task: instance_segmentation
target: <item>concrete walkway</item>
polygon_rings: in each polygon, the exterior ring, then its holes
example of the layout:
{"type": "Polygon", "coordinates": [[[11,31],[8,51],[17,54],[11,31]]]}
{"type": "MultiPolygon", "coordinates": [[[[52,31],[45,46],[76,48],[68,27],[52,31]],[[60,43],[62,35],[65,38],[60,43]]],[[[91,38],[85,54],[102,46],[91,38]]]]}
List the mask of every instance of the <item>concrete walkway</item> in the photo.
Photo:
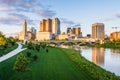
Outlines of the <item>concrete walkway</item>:
{"type": "Polygon", "coordinates": [[[18,48],[12,51],[5,55],[1,57],[0,58],[0,62],[1,62],[13,56],[26,49],[27,48],[22,49],[22,46],[19,42],[18,44],[18,48]]]}

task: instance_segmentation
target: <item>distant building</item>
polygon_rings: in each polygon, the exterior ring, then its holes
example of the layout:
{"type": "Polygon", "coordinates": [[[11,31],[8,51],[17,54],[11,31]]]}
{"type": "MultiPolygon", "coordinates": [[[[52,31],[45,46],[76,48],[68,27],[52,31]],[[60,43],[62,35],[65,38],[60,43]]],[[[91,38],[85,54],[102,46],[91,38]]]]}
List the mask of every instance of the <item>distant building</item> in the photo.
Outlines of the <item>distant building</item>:
{"type": "Polygon", "coordinates": [[[38,32],[36,35],[36,40],[41,41],[47,40],[51,40],[52,39],[52,35],[51,32],[38,32]]]}
{"type": "Polygon", "coordinates": [[[57,38],[55,39],[62,40],[68,40],[68,35],[66,34],[61,34],[57,35],[57,38]]]}
{"type": "Polygon", "coordinates": [[[61,33],[60,28],[60,20],[58,18],[54,18],[53,20],[52,18],[52,34],[53,34],[57,35],[61,33]]]}
{"type": "Polygon", "coordinates": [[[110,34],[110,40],[120,40],[120,32],[114,32],[110,34]]]}
{"type": "Polygon", "coordinates": [[[78,35],[80,35],[81,30],[80,27],[76,27],[74,28],[73,29],[73,34],[78,35]]]}
{"type": "Polygon", "coordinates": [[[27,29],[27,23],[25,19],[22,25],[22,31],[19,33],[18,38],[19,40],[23,40],[26,41],[31,39],[35,39],[36,35],[35,37],[36,33],[36,29],[33,27],[30,28],[28,32],[27,29]]]}
{"type": "Polygon", "coordinates": [[[92,38],[96,40],[104,40],[105,33],[104,30],[104,24],[102,23],[95,23],[93,24],[92,25],[92,38]]]}
{"type": "Polygon", "coordinates": [[[60,22],[58,18],[50,19],[49,18],[48,19],[44,19],[40,22],[40,31],[37,33],[37,35],[36,35],[36,40],[49,40],[52,39],[52,38],[55,39],[55,38],[57,35],[60,34],[60,22]],[[48,36],[45,38],[45,36],[48,36]],[[40,35],[42,35],[40,36],[40,35]],[[42,37],[41,36],[42,36],[42,37]],[[52,37],[51,37],[52,36],[52,37]],[[43,39],[42,39],[43,38],[43,39]]]}
{"type": "Polygon", "coordinates": [[[72,28],[67,28],[67,34],[73,34],[73,32],[72,28]]]}
{"type": "Polygon", "coordinates": [[[40,23],[40,32],[46,32],[46,20],[44,18],[40,23]]]}
{"type": "Polygon", "coordinates": [[[27,35],[27,23],[25,19],[24,22],[22,24],[22,30],[19,34],[18,38],[20,39],[18,40],[26,40],[28,36],[27,35]]]}
{"type": "Polygon", "coordinates": [[[52,20],[48,18],[46,21],[46,25],[45,30],[46,28],[45,32],[51,32],[52,34],[52,20]]]}
{"type": "Polygon", "coordinates": [[[87,38],[91,38],[91,34],[87,34],[87,38]]]}

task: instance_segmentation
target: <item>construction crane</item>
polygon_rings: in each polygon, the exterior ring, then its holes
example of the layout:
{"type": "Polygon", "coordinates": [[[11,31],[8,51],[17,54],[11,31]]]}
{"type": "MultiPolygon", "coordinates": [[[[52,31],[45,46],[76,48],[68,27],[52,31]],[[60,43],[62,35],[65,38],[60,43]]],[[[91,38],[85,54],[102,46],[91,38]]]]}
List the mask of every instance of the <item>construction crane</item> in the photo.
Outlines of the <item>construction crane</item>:
{"type": "Polygon", "coordinates": [[[112,28],[112,29],[116,29],[116,32],[118,28],[120,28],[120,27],[116,27],[117,26],[113,27],[112,28]]]}

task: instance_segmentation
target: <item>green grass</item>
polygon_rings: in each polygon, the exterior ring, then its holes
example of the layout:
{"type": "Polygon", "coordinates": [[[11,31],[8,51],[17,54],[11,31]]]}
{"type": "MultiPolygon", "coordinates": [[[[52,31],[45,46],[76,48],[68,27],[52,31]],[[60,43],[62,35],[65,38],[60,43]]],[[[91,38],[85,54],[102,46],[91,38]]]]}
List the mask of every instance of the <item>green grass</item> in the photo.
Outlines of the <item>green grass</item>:
{"type": "Polygon", "coordinates": [[[18,44],[13,45],[15,46],[10,45],[6,46],[8,47],[4,49],[0,49],[0,56],[2,56],[6,54],[15,49],[18,47],[18,44]]]}
{"type": "Polygon", "coordinates": [[[105,70],[102,68],[98,66],[91,62],[90,62],[83,57],[81,56],[79,51],[77,51],[70,49],[61,49],[61,51],[63,51],[69,58],[69,59],[75,63],[77,63],[75,64],[79,66],[79,68],[83,70],[96,80],[120,80],[120,76],[116,76],[115,74],[105,70]]]}
{"type": "MultiPolygon", "coordinates": [[[[30,71],[23,73],[18,73],[13,70],[13,66],[16,59],[16,56],[13,57],[1,63],[0,64],[0,80],[20,80],[18,79],[27,80],[92,80],[92,79],[89,75],[79,68],[79,66],[74,63],[74,62],[69,59],[71,58],[68,58],[65,52],[58,48],[49,48],[48,47],[49,51],[47,54],[46,51],[42,49],[40,52],[34,51],[33,50],[29,50],[31,52],[33,56],[34,54],[38,55],[39,58],[38,59],[36,62],[31,62],[29,65],[30,71]],[[21,77],[23,78],[20,78],[21,77]]],[[[23,52],[24,55],[28,50],[27,50],[26,50],[24,51],[23,52]]]]}
{"type": "Polygon", "coordinates": [[[22,48],[26,48],[27,46],[24,44],[22,44],[22,48]]]}

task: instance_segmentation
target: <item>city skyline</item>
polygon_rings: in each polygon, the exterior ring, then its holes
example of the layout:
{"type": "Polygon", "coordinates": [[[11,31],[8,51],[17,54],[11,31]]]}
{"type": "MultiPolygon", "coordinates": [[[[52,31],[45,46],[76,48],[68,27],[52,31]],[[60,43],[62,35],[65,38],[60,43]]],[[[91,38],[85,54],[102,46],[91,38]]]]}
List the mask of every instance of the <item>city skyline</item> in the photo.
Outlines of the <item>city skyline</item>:
{"type": "MultiPolygon", "coordinates": [[[[111,28],[115,26],[120,27],[120,16],[119,3],[120,1],[116,0],[117,1],[111,0],[112,1],[106,0],[101,0],[97,1],[93,0],[90,1],[86,0],[82,1],[78,0],[72,0],[68,2],[68,0],[56,0],[58,1],[52,0],[31,0],[25,0],[27,1],[21,0],[1,0],[0,3],[1,4],[0,9],[0,14],[1,12],[0,19],[0,31],[1,31],[6,34],[14,33],[22,31],[21,30],[21,25],[23,20],[26,19],[28,22],[28,27],[36,27],[37,30],[39,30],[39,23],[42,19],[58,17],[60,19],[61,23],[61,32],[66,32],[66,28],[69,27],[77,25],[81,25],[81,30],[84,36],[87,34],[91,34],[92,26],[92,24],[97,22],[104,23],[105,25],[105,32],[106,34],[110,34],[112,32],[116,30],[111,28]],[[87,32],[89,33],[86,33],[87,32]]],[[[119,27],[118,30],[120,30],[119,27]]]]}

